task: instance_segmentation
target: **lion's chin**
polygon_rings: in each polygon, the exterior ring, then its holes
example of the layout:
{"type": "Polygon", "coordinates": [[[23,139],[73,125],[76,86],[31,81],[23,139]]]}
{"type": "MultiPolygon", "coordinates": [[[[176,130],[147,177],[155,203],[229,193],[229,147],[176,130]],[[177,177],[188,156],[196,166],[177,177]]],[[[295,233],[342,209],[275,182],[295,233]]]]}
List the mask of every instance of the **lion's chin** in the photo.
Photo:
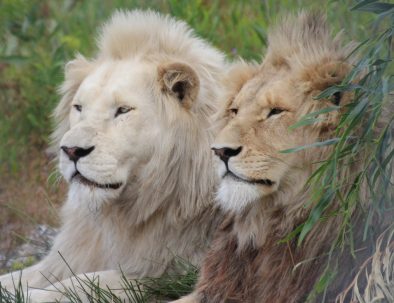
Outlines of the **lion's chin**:
{"type": "Polygon", "coordinates": [[[85,185],[79,182],[72,182],[69,187],[68,196],[68,200],[72,201],[72,204],[76,207],[86,207],[90,210],[99,211],[103,205],[109,204],[115,201],[120,197],[121,191],[117,190],[106,190],[99,188],[85,185]]]}
{"type": "Polygon", "coordinates": [[[238,182],[232,179],[228,178],[224,178],[221,183],[217,192],[216,198],[219,204],[223,210],[228,211],[239,213],[243,211],[247,206],[261,199],[264,195],[260,189],[258,185],[249,184],[244,182],[238,182]]]}

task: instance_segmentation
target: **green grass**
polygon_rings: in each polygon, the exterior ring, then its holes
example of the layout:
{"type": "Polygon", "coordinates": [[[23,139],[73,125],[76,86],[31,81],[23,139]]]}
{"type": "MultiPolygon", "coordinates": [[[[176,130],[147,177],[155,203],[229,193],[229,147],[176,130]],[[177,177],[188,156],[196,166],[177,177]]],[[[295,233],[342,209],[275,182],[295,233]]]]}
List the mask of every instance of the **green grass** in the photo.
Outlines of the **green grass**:
{"type": "MultiPolygon", "coordinates": [[[[174,264],[174,271],[170,274],[165,274],[159,278],[146,278],[138,280],[128,280],[122,271],[121,281],[122,289],[124,292],[121,297],[117,294],[117,290],[110,289],[100,284],[99,278],[84,278],[74,275],[76,282],[70,287],[64,287],[64,289],[58,289],[69,302],[76,303],[81,302],[81,296],[85,297],[89,302],[96,303],[120,303],[125,302],[136,303],[161,302],[164,300],[174,300],[191,292],[197,279],[198,269],[185,260],[176,257],[174,264]]],[[[26,303],[29,295],[19,282],[15,280],[14,291],[10,292],[0,286],[0,303],[26,303]]]]}
{"type": "MultiPolygon", "coordinates": [[[[360,187],[363,181],[368,182],[372,193],[389,193],[388,187],[392,185],[386,177],[391,174],[393,152],[387,149],[387,143],[392,139],[390,129],[393,120],[377,135],[372,132],[381,113],[382,106],[391,100],[393,72],[392,58],[393,14],[384,16],[375,2],[371,1],[369,5],[350,10],[357,3],[352,1],[329,1],[322,3],[310,0],[300,1],[256,1],[204,1],[200,0],[140,1],[115,0],[111,1],[41,1],[3,0],[0,4],[0,121],[0,176],[15,173],[23,166],[32,149],[41,151],[46,148],[51,127],[50,113],[59,99],[56,89],[63,79],[63,65],[78,52],[88,57],[94,54],[97,29],[115,9],[151,8],[184,19],[202,36],[227,53],[230,58],[241,56],[249,60],[258,60],[264,55],[267,28],[282,14],[301,9],[320,9],[326,12],[335,33],[344,28],[347,40],[367,41],[358,51],[361,59],[350,76],[337,90],[354,90],[355,101],[341,122],[336,139],[319,145],[334,144],[334,152],[328,161],[322,164],[311,178],[310,183],[316,190],[313,210],[309,219],[290,236],[299,235],[300,242],[313,226],[325,213],[327,206],[334,197],[340,197],[343,202],[335,215],[343,216],[344,222],[337,243],[348,243],[351,236],[351,209],[357,205],[360,187]],[[337,171],[340,164],[356,158],[361,151],[368,151],[364,171],[347,182],[353,184],[345,193],[340,191],[343,180],[338,177],[337,171]],[[350,81],[356,77],[362,77],[360,87],[350,86],[350,81]],[[356,141],[349,141],[357,130],[359,134],[361,127],[361,134],[356,141]],[[362,73],[366,69],[370,72],[366,75],[362,73]]],[[[182,262],[181,271],[188,274],[166,276],[160,279],[145,279],[134,283],[124,280],[130,302],[141,303],[153,298],[175,298],[190,291],[197,275],[197,269],[182,262]]],[[[367,237],[371,218],[380,214],[393,205],[386,205],[383,201],[393,201],[392,197],[373,195],[371,206],[366,211],[365,237],[367,237]]],[[[87,293],[94,293],[91,302],[118,302],[110,291],[100,288],[93,282],[85,285],[87,293]]],[[[317,283],[315,290],[322,293],[333,277],[330,263],[325,273],[317,283]]],[[[24,302],[23,294],[19,291],[16,296],[0,291],[0,302],[24,302]]],[[[314,123],[316,113],[305,118],[293,127],[314,123]]],[[[71,302],[79,302],[71,288],[68,293],[71,302]]]]}

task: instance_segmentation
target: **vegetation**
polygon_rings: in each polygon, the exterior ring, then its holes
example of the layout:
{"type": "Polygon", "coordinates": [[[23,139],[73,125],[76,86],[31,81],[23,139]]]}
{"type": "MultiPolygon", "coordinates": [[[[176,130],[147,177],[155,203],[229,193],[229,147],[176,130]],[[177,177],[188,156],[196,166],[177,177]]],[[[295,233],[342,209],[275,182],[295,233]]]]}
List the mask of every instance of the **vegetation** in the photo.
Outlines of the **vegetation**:
{"type": "MultiPolygon", "coordinates": [[[[392,101],[392,85],[393,73],[392,56],[394,25],[394,9],[392,4],[370,0],[358,1],[328,1],[323,3],[311,0],[221,1],[185,0],[153,1],[134,0],[88,1],[67,0],[63,1],[17,0],[1,0],[0,5],[0,128],[0,184],[8,185],[21,178],[22,169],[43,170],[40,165],[33,167],[25,165],[35,157],[43,158],[52,126],[50,115],[59,98],[56,89],[62,81],[64,64],[79,52],[87,56],[93,55],[95,51],[95,34],[100,25],[116,9],[151,8],[175,16],[188,22],[199,34],[227,53],[230,59],[239,56],[249,60],[259,60],[265,52],[267,28],[282,14],[301,9],[320,9],[326,12],[335,32],[343,28],[347,39],[362,42],[356,50],[360,59],[346,80],[340,85],[329,89],[317,98],[326,97],[336,91],[352,90],[355,94],[355,100],[342,120],[335,139],[320,145],[335,144],[332,156],[318,168],[310,181],[315,190],[313,210],[309,219],[288,237],[298,235],[300,242],[316,222],[326,215],[326,209],[332,199],[339,196],[344,201],[337,213],[328,215],[339,215],[344,217],[342,232],[335,245],[349,244],[352,237],[350,211],[357,204],[361,184],[366,181],[372,193],[371,205],[366,211],[365,237],[368,236],[371,219],[393,206],[384,202],[394,200],[390,190],[394,151],[388,149],[392,138],[393,113],[387,119],[387,124],[377,134],[376,126],[384,105],[392,101]],[[339,191],[344,181],[337,172],[339,165],[355,160],[361,151],[366,151],[365,170],[345,182],[351,185],[345,194],[339,191]],[[362,80],[356,87],[352,81],[357,78],[362,80]]],[[[188,274],[163,277],[159,279],[146,279],[132,283],[124,279],[127,295],[131,302],[144,302],[153,297],[175,298],[191,290],[198,270],[180,259],[179,272],[188,274]]],[[[92,302],[118,302],[109,290],[98,288],[96,281],[81,285],[92,302]]],[[[333,264],[328,264],[327,269],[315,288],[315,292],[323,292],[333,277],[333,264]]],[[[0,302],[25,302],[24,294],[20,290],[15,296],[0,290],[0,302]]],[[[22,208],[17,201],[3,201],[0,188],[0,209],[6,208],[19,213],[22,208]]],[[[299,122],[298,126],[313,123],[319,118],[309,116],[299,122]]],[[[67,293],[72,302],[80,302],[71,288],[67,293]]],[[[300,147],[285,152],[296,152],[300,147]]],[[[42,178],[35,178],[36,182],[42,182],[42,178]]],[[[4,218],[0,214],[0,227],[4,218]]],[[[26,220],[22,214],[18,220],[26,220]]],[[[52,176],[49,170],[46,177],[52,176]]]]}
{"type": "MultiPolygon", "coordinates": [[[[317,142],[308,146],[301,146],[283,152],[293,152],[310,147],[334,145],[334,150],[328,159],[319,166],[310,178],[309,184],[313,190],[311,202],[314,206],[308,219],[293,232],[289,238],[298,235],[298,244],[300,244],[316,222],[323,221],[329,216],[339,216],[343,219],[338,237],[332,245],[327,266],[310,297],[325,291],[334,278],[340,267],[340,260],[336,259],[333,253],[336,248],[347,249],[354,255],[355,237],[353,212],[355,208],[363,210],[363,217],[364,227],[362,240],[365,244],[369,240],[376,241],[378,229],[374,230],[374,223],[384,220],[386,212],[392,212],[394,207],[393,168],[394,144],[393,145],[394,127],[393,99],[393,71],[392,59],[394,28],[394,5],[375,1],[362,1],[352,6],[351,11],[364,11],[378,15],[372,23],[373,33],[359,44],[352,53],[360,58],[355,64],[353,69],[347,76],[341,84],[332,86],[320,94],[316,99],[328,98],[336,92],[350,91],[354,93],[354,97],[346,112],[342,117],[336,130],[336,137],[323,142],[317,142]],[[357,161],[361,163],[362,169],[350,175],[341,175],[341,168],[352,164],[357,161]],[[330,209],[331,202],[336,199],[341,201],[338,209],[330,209]],[[367,191],[362,190],[366,185],[367,191]]],[[[340,109],[334,106],[306,116],[293,127],[296,127],[319,122],[319,114],[340,109]]],[[[394,220],[391,220],[390,232],[394,232],[394,220]]]]}

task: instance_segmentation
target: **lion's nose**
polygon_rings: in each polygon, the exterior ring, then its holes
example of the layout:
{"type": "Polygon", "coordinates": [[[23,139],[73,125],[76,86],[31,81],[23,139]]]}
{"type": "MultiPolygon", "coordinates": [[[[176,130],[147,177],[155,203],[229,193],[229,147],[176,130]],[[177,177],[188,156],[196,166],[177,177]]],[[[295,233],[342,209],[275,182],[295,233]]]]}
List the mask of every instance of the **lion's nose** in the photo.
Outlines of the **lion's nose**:
{"type": "Polygon", "coordinates": [[[77,162],[80,158],[84,157],[91,153],[94,149],[96,147],[92,146],[87,148],[75,147],[73,147],[61,146],[61,148],[65,153],[71,161],[77,162]]]}
{"type": "Polygon", "coordinates": [[[229,158],[237,155],[241,152],[242,148],[242,146],[241,146],[237,148],[231,148],[227,147],[221,148],[212,148],[212,149],[217,156],[219,156],[222,161],[227,162],[228,162],[229,158]]]}

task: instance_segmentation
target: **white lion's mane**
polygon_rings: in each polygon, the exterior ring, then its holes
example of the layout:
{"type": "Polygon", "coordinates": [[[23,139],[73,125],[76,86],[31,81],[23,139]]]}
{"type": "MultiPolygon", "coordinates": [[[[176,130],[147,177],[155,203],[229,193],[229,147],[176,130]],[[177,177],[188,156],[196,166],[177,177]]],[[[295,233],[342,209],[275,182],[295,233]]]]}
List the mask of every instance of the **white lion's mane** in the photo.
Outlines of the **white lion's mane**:
{"type": "MultiPolygon", "coordinates": [[[[34,287],[47,287],[48,279],[56,281],[67,278],[72,274],[57,253],[62,254],[76,274],[97,271],[122,269],[129,277],[158,276],[170,267],[176,254],[198,264],[215,224],[212,205],[214,187],[216,180],[210,147],[213,136],[212,117],[217,108],[221,93],[220,79],[227,66],[223,54],[195,35],[185,22],[150,11],[135,10],[130,12],[117,12],[103,28],[98,40],[99,50],[95,58],[87,60],[79,54],[72,67],[66,65],[66,79],[60,89],[62,98],[54,112],[56,128],[52,135],[52,151],[59,153],[60,141],[70,127],[69,120],[70,103],[83,80],[101,62],[131,58],[159,65],[174,62],[182,62],[191,66],[200,79],[199,93],[187,115],[184,109],[166,106],[171,100],[156,87],[151,87],[156,95],[156,106],[160,108],[158,120],[165,119],[172,128],[162,130],[151,159],[145,166],[140,175],[131,176],[122,200],[104,204],[100,210],[82,209],[75,200],[80,194],[70,190],[67,201],[62,209],[62,227],[48,256],[35,266],[24,271],[22,278],[34,287]]],[[[0,280],[6,287],[10,277],[3,276],[0,280]]]]}

